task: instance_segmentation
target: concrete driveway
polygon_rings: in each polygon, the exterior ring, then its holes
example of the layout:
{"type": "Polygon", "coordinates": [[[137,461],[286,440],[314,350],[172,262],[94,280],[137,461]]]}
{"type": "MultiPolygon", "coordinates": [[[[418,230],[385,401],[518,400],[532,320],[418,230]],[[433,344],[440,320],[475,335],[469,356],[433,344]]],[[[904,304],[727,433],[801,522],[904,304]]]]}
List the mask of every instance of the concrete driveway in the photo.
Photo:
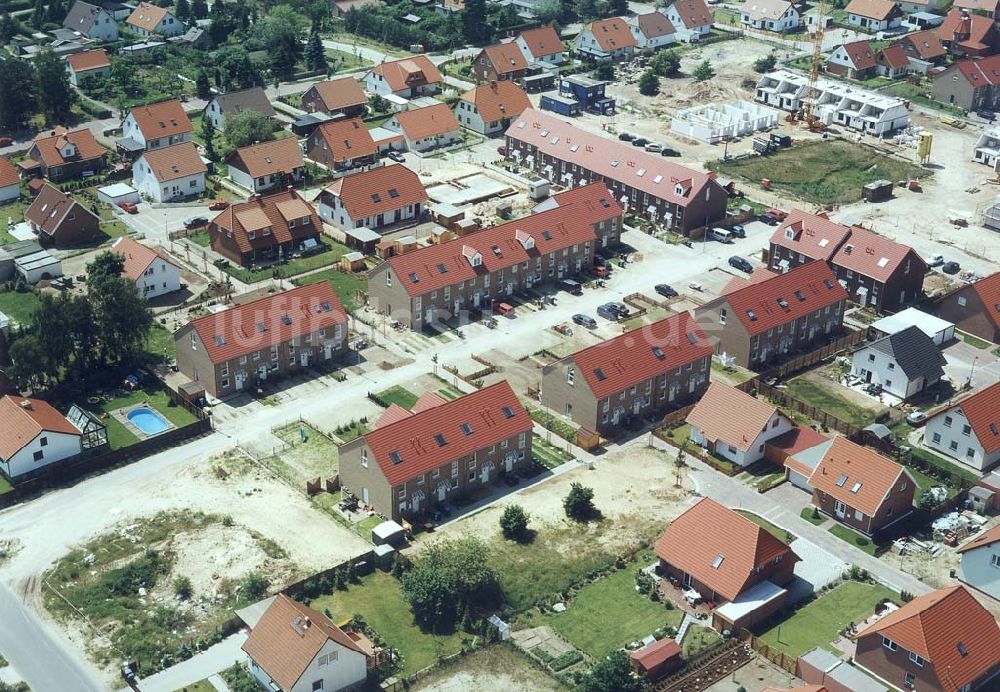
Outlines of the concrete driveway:
{"type": "Polygon", "coordinates": [[[155,208],[145,201],[139,204],[139,212],[135,214],[119,214],[127,226],[135,232],[144,235],[146,239],[157,241],[161,245],[166,245],[168,241],[168,233],[183,229],[184,220],[196,216],[202,216],[209,220],[218,213],[209,210],[207,204],[181,205],[173,205],[155,208]]]}
{"type": "Polygon", "coordinates": [[[958,338],[942,350],[948,364],[944,368],[947,376],[953,381],[956,387],[961,387],[971,376],[973,388],[977,389],[988,386],[1000,380],[1000,360],[990,351],[976,348],[958,338]]]}
{"type": "Polygon", "coordinates": [[[789,545],[802,560],[794,567],[795,580],[789,587],[789,600],[794,603],[802,600],[819,591],[822,587],[832,583],[839,579],[844,570],[848,568],[848,564],[810,541],[803,538],[798,538],[789,545]]]}

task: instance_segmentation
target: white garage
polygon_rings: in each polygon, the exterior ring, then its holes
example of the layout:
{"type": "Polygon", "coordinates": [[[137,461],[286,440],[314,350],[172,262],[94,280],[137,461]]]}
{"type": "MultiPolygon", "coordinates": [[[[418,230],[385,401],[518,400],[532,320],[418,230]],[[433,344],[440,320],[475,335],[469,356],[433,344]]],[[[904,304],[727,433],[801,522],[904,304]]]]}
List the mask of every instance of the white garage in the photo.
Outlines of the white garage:
{"type": "Polygon", "coordinates": [[[786,468],[789,482],[798,487],[811,493],[813,488],[809,483],[809,479],[821,459],[832,444],[834,440],[827,440],[821,443],[802,450],[785,459],[784,464],[786,468]]]}
{"type": "Polygon", "coordinates": [[[871,324],[871,329],[881,335],[893,335],[911,326],[916,326],[934,341],[936,345],[941,346],[955,338],[955,325],[937,317],[911,307],[883,318],[871,324]]]}
{"type": "Polygon", "coordinates": [[[141,200],[139,194],[136,189],[125,183],[116,183],[98,189],[97,194],[98,200],[112,205],[116,206],[122,203],[137,203],[141,200]]]}

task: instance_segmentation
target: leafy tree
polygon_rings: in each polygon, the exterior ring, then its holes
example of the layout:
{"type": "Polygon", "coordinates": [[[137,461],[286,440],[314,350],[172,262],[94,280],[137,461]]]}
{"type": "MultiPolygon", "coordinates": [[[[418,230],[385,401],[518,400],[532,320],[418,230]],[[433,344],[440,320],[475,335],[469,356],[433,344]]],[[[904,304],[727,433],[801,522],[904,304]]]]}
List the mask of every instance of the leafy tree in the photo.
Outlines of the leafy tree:
{"type": "Polygon", "coordinates": [[[27,334],[17,338],[11,343],[8,354],[12,364],[9,369],[10,378],[14,381],[27,384],[32,387],[37,383],[47,380],[46,370],[47,358],[39,337],[34,334],[27,334]]]}
{"type": "Polygon", "coordinates": [[[692,75],[695,81],[698,82],[706,81],[712,78],[716,74],[711,62],[707,58],[703,62],[698,65],[692,75]]]}
{"type": "Polygon", "coordinates": [[[764,73],[769,72],[775,68],[777,60],[773,54],[769,54],[756,60],[753,65],[754,70],[759,73],[764,73]]]}
{"type": "Polygon", "coordinates": [[[305,60],[306,64],[311,71],[327,73],[329,68],[319,32],[315,30],[311,32],[305,53],[305,60]]]}
{"type": "Polygon", "coordinates": [[[638,83],[638,87],[640,94],[647,96],[654,96],[659,93],[659,78],[653,69],[648,69],[642,73],[638,83]]]}
{"type": "Polygon", "coordinates": [[[128,279],[121,275],[124,267],[124,259],[120,254],[108,251],[98,255],[87,267],[90,300],[93,307],[94,320],[100,335],[101,354],[107,364],[116,363],[128,363],[135,360],[145,343],[153,324],[153,317],[144,298],[140,295],[135,285],[128,279]]]}
{"type": "Polygon", "coordinates": [[[189,600],[193,593],[192,583],[189,577],[181,575],[175,578],[172,585],[176,597],[182,600],[189,600]]]}
{"type": "Polygon", "coordinates": [[[141,85],[136,74],[134,64],[130,61],[116,56],[111,58],[110,77],[112,82],[116,85],[119,92],[125,96],[133,96],[138,94],[141,85]]]}
{"type": "Polygon", "coordinates": [[[587,674],[583,676],[575,688],[575,692],[643,692],[648,687],[643,680],[633,675],[628,654],[622,650],[618,650],[596,663],[587,674]]]}
{"type": "Polygon", "coordinates": [[[629,14],[629,9],[628,0],[606,0],[606,9],[605,11],[608,16],[615,16],[624,17],[629,14]]]}
{"type": "Polygon", "coordinates": [[[576,7],[576,13],[581,21],[586,21],[602,17],[605,13],[606,6],[603,0],[577,0],[576,7]]]}
{"type": "Polygon", "coordinates": [[[25,122],[35,110],[37,93],[35,77],[35,70],[31,63],[21,59],[11,58],[4,62],[0,71],[0,129],[11,130],[16,129],[25,122]]]}
{"type": "MultiPolygon", "coordinates": [[[[206,0],[192,0],[190,5],[191,9],[191,16],[195,19],[204,19],[209,17],[209,9],[206,0]]],[[[219,2],[219,6],[225,3],[219,2]]]]}
{"type": "Polygon", "coordinates": [[[48,122],[62,122],[66,120],[77,97],[69,81],[69,77],[63,60],[57,56],[51,48],[45,48],[39,53],[34,62],[40,106],[48,122]]]}
{"type": "Polygon", "coordinates": [[[261,142],[269,141],[274,139],[273,123],[267,116],[257,111],[247,110],[226,119],[224,130],[224,135],[228,143],[234,148],[238,148],[261,142]]]}
{"type": "Polygon", "coordinates": [[[388,100],[379,94],[375,93],[369,99],[369,106],[374,113],[386,113],[391,109],[391,105],[388,100]]]}
{"type": "Polygon", "coordinates": [[[261,34],[268,52],[271,71],[275,78],[288,81],[293,77],[296,62],[301,58],[303,51],[300,39],[304,27],[303,22],[304,18],[288,5],[278,5],[271,9],[261,23],[261,34]]]}
{"type": "Polygon", "coordinates": [[[654,55],[651,62],[651,67],[658,76],[665,77],[671,77],[679,73],[680,67],[680,58],[676,52],[671,50],[661,50],[654,55]]]}
{"type": "Polygon", "coordinates": [[[613,63],[610,61],[603,61],[596,64],[593,72],[594,78],[603,81],[613,81],[615,78],[615,72],[613,63]]]}
{"type": "Polygon", "coordinates": [[[46,20],[53,24],[61,25],[68,12],[68,6],[57,0],[49,0],[47,7],[46,20]]]}
{"type": "Polygon", "coordinates": [[[500,525],[504,536],[509,539],[521,541],[527,534],[528,526],[530,519],[530,515],[521,505],[513,504],[506,507],[503,512],[500,519],[500,525]]]}
{"type": "Polygon", "coordinates": [[[33,7],[33,10],[31,18],[31,23],[34,29],[41,29],[44,25],[46,17],[46,4],[45,0],[35,0],[33,7]]]}
{"type": "Polygon", "coordinates": [[[564,14],[564,6],[561,0],[543,0],[534,11],[536,19],[543,25],[551,25],[561,21],[564,14]]]}
{"type": "Polygon", "coordinates": [[[246,601],[257,601],[265,595],[270,585],[269,579],[256,572],[250,572],[240,584],[240,594],[246,601]]]}
{"type": "Polygon", "coordinates": [[[211,86],[207,71],[203,69],[200,69],[196,78],[196,90],[199,98],[207,100],[211,98],[212,96],[211,86]]]}
{"type": "Polygon", "coordinates": [[[487,23],[484,21],[487,15],[487,11],[486,0],[466,0],[465,7],[462,14],[463,35],[467,41],[473,44],[479,44],[488,41],[490,37],[490,29],[487,23]]]}
{"type": "Polygon", "coordinates": [[[597,510],[593,503],[594,492],[592,488],[586,487],[578,482],[572,482],[570,491],[564,499],[563,504],[566,515],[571,518],[578,521],[587,521],[597,515],[597,510]]]}
{"type": "Polygon", "coordinates": [[[175,17],[182,23],[186,23],[190,21],[192,17],[191,12],[191,7],[188,0],[177,0],[176,3],[174,13],[175,17]]]}
{"type": "Polygon", "coordinates": [[[202,137],[204,141],[206,157],[212,160],[219,160],[214,146],[215,129],[209,117],[202,117],[202,137]]]}
{"type": "Polygon", "coordinates": [[[249,53],[243,45],[225,45],[217,51],[215,61],[218,68],[216,84],[223,89],[242,89],[264,85],[264,80],[260,68],[250,57],[249,53]],[[221,75],[221,84],[218,80],[221,75]]]}
{"type": "Polygon", "coordinates": [[[64,295],[58,300],[51,295],[43,294],[38,307],[32,317],[33,334],[44,335],[40,343],[44,356],[45,364],[44,371],[51,380],[58,380],[61,370],[67,366],[73,349],[71,338],[65,319],[67,306],[69,299],[64,295]]]}
{"type": "Polygon", "coordinates": [[[0,16],[0,41],[6,43],[20,31],[17,23],[11,16],[9,12],[5,11],[0,16]]]}

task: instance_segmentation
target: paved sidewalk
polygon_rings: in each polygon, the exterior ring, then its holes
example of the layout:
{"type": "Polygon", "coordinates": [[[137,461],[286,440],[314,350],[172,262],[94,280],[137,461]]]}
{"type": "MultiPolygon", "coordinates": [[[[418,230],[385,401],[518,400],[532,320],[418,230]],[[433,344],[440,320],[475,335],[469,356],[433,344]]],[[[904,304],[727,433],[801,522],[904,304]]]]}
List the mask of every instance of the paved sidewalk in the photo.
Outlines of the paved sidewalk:
{"type": "Polygon", "coordinates": [[[148,678],[142,679],[139,685],[144,692],[172,692],[207,678],[211,678],[210,682],[219,690],[220,683],[225,690],[225,683],[216,674],[238,662],[244,660],[245,655],[240,648],[247,638],[246,632],[239,632],[187,660],[177,664],[148,678]]]}

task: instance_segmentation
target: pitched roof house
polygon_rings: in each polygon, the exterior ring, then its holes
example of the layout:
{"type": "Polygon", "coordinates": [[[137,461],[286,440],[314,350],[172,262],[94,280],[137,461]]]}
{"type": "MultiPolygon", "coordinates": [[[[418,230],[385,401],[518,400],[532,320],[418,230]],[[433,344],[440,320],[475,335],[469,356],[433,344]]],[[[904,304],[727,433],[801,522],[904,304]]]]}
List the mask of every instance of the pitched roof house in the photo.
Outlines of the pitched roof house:
{"type": "Polygon", "coordinates": [[[0,472],[8,478],[16,478],[34,472],[43,467],[82,453],[82,432],[47,402],[41,400],[8,395],[0,398],[0,419],[4,422],[0,429],[0,472]]]}
{"type": "Polygon", "coordinates": [[[359,496],[361,503],[394,520],[421,515],[429,509],[491,483],[501,475],[522,470],[531,461],[532,420],[507,382],[501,381],[450,401],[443,402],[425,401],[426,408],[383,424],[339,448],[341,482],[359,496]]]}
{"type": "Polygon", "coordinates": [[[965,583],[995,599],[1000,599],[1000,550],[1000,524],[977,535],[958,548],[957,552],[961,557],[959,578],[965,583]]]}
{"type": "Polygon", "coordinates": [[[614,17],[607,19],[597,20],[583,27],[575,42],[575,47],[577,54],[596,60],[610,59],[614,60],[627,59],[632,55],[637,44],[627,21],[619,17],[614,17]]]}
{"type": "Polygon", "coordinates": [[[810,348],[818,341],[840,332],[847,293],[827,265],[820,261],[814,261],[761,281],[732,291],[706,303],[695,309],[695,316],[716,346],[717,352],[731,355],[740,366],[755,368],[799,349],[810,348]]]}
{"type": "Polygon", "coordinates": [[[763,458],[767,442],[792,430],[792,422],[776,407],[725,383],[712,382],[686,418],[691,427],[690,439],[710,452],[740,466],[746,466],[763,458]]]}
{"type": "Polygon", "coordinates": [[[306,157],[335,171],[350,169],[375,163],[377,153],[377,147],[369,131],[362,120],[358,118],[327,122],[315,128],[306,141],[306,157]]]}
{"type": "Polygon", "coordinates": [[[169,9],[145,2],[141,2],[125,21],[129,29],[142,36],[149,36],[153,34],[164,36],[173,36],[183,33],[185,28],[183,23],[178,20],[169,9]]]}
{"type": "Polygon", "coordinates": [[[318,241],[322,231],[322,222],[316,212],[294,189],[289,188],[264,196],[257,194],[245,202],[231,205],[210,221],[208,229],[212,249],[239,265],[245,267],[262,264],[289,257],[304,246],[318,241]]]}
{"type": "Polygon", "coordinates": [[[951,7],[955,8],[967,10],[971,13],[981,14],[984,16],[995,19],[1000,19],[1000,0],[956,0],[951,7]]]}
{"type": "Polygon", "coordinates": [[[900,38],[896,43],[902,46],[910,58],[938,64],[948,52],[942,44],[935,31],[929,29],[908,34],[900,38]]]}
{"type": "Polygon", "coordinates": [[[145,149],[155,149],[191,140],[193,129],[192,124],[179,100],[175,99],[157,103],[133,107],[122,124],[123,136],[118,141],[119,147],[128,153],[140,152],[145,149]]]}
{"type": "Polygon", "coordinates": [[[101,49],[72,54],[66,57],[66,61],[71,83],[78,86],[83,79],[92,78],[96,79],[109,75],[111,65],[106,51],[101,49]]]}
{"type": "Polygon", "coordinates": [[[265,689],[298,692],[302,690],[335,690],[352,689],[364,683],[368,673],[368,656],[357,642],[324,615],[282,594],[278,594],[253,628],[241,648],[247,654],[249,671],[265,689]]]}
{"type": "Polygon", "coordinates": [[[16,199],[20,196],[20,177],[16,166],[10,160],[5,157],[0,157],[0,203],[16,199]]]}
{"type": "Polygon", "coordinates": [[[472,67],[473,72],[478,79],[486,81],[503,80],[520,80],[528,69],[528,62],[522,51],[516,42],[507,42],[484,47],[473,60],[472,67]]]}
{"type": "Polygon", "coordinates": [[[704,0],[673,0],[665,7],[664,12],[675,28],[679,39],[687,42],[696,37],[707,35],[711,30],[714,20],[714,16],[704,0]]]}
{"type": "Polygon", "coordinates": [[[798,28],[801,24],[801,18],[798,10],[790,0],[751,0],[743,6],[741,13],[741,20],[743,24],[753,28],[779,32],[789,31],[798,28]]]}
{"type": "Polygon", "coordinates": [[[417,173],[400,164],[394,164],[356,173],[339,178],[322,190],[316,198],[320,217],[338,227],[346,229],[365,227],[375,231],[383,231],[392,226],[420,218],[424,206],[429,199],[417,173]]]}
{"type": "Polygon", "coordinates": [[[884,616],[855,635],[856,649],[855,664],[898,689],[930,689],[954,692],[995,689],[1000,666],[1000,628],[993,616],[961,584],[937,590],[917,597],[884,616]]]}
{"type": "Polygon", "coordinates": [[[515,40],[528,62],[539,62],[553,64],[562,64],[566,59],[564,46],[555,28],[550,25],[522,31],[515,40]]]}
{"type": "Polygon", "coordinates": [[[75,200],[70,194],[62,192],[47,183],[37,195],[32,203],[24,212],[24,218],[43,244],[50,244],[59,247],[77,245],[91,240],[100,233],[100,219],[89,209],[75,200]]]}
{"type": "Polygon", "coordinates": [[[987,57],[996,53],[1000,38],[994,21],[987,17],[959,9],[952,9],[946,16],[944,21],[937,29],[937,35],[941,43],[953,54],[968,57],[987,57]]]}
{"type": "Polygon", "coordinates": [[[216,95],[208,102],[203,111],[204,116],[210,119],[214,128],[218,130],[224,130],[228,118],[245,111],[254,111],[271,118],[275,117],[276,113],[263,88],[258,86],[216,95]]]}
{"type": "Polygon", "coordinates": [[[292,185],[302,181],[304,177],[304,162],[300,146],[295,138],[289,137],[240,148],[230,153],[224,160],[228,167],[228,175],[236,183],[253,192],[261,192],[277,187],[292,185]]]}
{"type": "Polygon", "coordinates": [[[960,329],[993,343],[1000,343],[1000,271],[974,282],[963,285],[937,300],[935,314],[939,317],[954,324],[960,329]]]}
{"type": "Polygon", "coordinates": [[[939,382],[944,376],[943,366],[946,361],[935,341],[917,326],[913,325],[897,332],[858,346],[852,354],[852,372],[867,382],[881,385],[884,391],[903,400],[910,398],[939,382]]]}
{"type": "Polygon", "coordinates": [[[793,209],[773,233],[770,239],[769,267],[777,271],[786,270],[792,266],[792,256],[805,256],[806,261],[820,259],[829,262],[838,248],[850,235],[850,228],[832,221],[824,214],[811,214],[799,209],[793,209]]]}
{"type": "Polygon", "coordinates": [[[541,401],[546,407],[579,425],[610,438],[636,419],[653,416],[697,398],[707,388],[713,349],[689,313],[682,312],[576,352],[544,367],[542,371],[541,401]]]}
{"type": "Polygon", "coordinates": [[[302,95],[302,108],[308,112],[342,113],[346,116],[351,117],[363,115],[366,110],[368,99],[358,82],[352,76],[318,82],[309,87],[302,95]]]}
{"type": "Polygon", "coordinates": [[[456,105],[454,113],[460,125],[484,135],[493,135],[506,130],[512,118],[532,107],[529,97],[521,87],[509,80],[485,84],[481,84],[463,94],[456,105]]]}
{"type": "Polygon", "coordinates": [[[22,167],[51,181],[58,182],[78,177],[86,171],[97,173],[104,169],[107,152],[96,140],[91,130],[87,128],[71,131],[60,127],[53,130],[37,134],[28,152],[28,159],[22,162],[22,167]]]}
{"type": "Polygon", "coordinates": [[[440,71],[427,56],[420,54],[378,64],[365,75],[366,90],[371,93],[376,93],[384,96],[391,94],[405,98],[434,94],[443,80],[440,71]]]}
{"type": "Polygon", "coordinates": [[[460,140],[460,125],[446,103],[438,104],[395,113],[382,127],[402,134],[407,151],[422,152],[456,143],[460,140]]]}
{"type": "Polygon", "coordinates": [[[1000,462],[1000,382],[978,390],[928,419],[924,432],[924,441],[929,447],[979,471],[985,471],[1000,462]]]}
{"type": "Polygon", "coordinates": [[[213,397],[225,397],[285,375],[299,373],[316,363],[333,361],[347,350],[348,316],[329,283],[322,281],[274,294],[195,319],[175,332],[174,338],[178,371],[202,386],[213,397]]]}
{"type": "Polygon", "coordinates": [[[198,195],[205,190],[205,175],[208,169],[194,143],[189,140],[173,145],[143,152],[133,165],[133,181],[136,188],[142,195],[156,202],[166,202],[198,195]]]}
{"type": "Polygon", "coordinates": [[[117,22],[114,16],[104,8],[81,0],[76,0],[63,20],[63,27],[76,32],[89,39],[97,41],[118,41],[119,33],[117,22]]]}
{"type": "Polygon", "coordinates": [[[1000,103],[1000,54],[987,57],[972,58],[953,63],[933,77],[932,93],[936,100],[956,105],[968,110],[989,109],[1000,103]]]}
{"type": "Polygon", "coordinates": [[[852,0],[846,7],[848,25],[855,25],[873,31],[884,31],[899,26],[902,21],[903,14],[897,3],[892,0],[852,0]]]}
{"type": "Polygon", "coordinates": [[[112,249],[123,257],[124,261],[123,275],[135,283],[140,294],[149,300],[181,289],[180,274],[178,267],[156,250],[127,237],[121,237],[112,245],[112,249]]]}
{"type": "Polygon", "coordinates": [[[673,43],[676,34],[676,30],[668,18],[661,12],[657,10],[636,15],[628,20],[630,28],[636,41],[637,48],[643,49],[647,48],[654,49],[673,43]]]}
{"type": "Polygon", "coordinates": [[[825,67],[827,71],[853,79],[863,80],[873,76],[877,67],[877,58],[869,42],[863,40],[837,46],[827,60],[825,67]]]}
{"type": "Polygon", "coordinates": [[[881,75],[893,78],[899,77],[905,75],[909,68],[909,56],[906,50],[902,44],[897,42],[889,45],[879,51],[877,55],[878,65],[877,72],[881,75]]]}
{"type": "Polygon", "coordinates": [[[714,604],[713,624],[718,630],[745,627],[764,620],[782,607],[788,594],[784,588],[792,581],[794,565],[800,559],[790,547],[753,522],[710,498],[704,497],[682,513],[667,526],[654,545],[663,573],[671,582],[699,592],[702,598],[714,604]]]}
{"type": "Polygon", "coordinates": [[[683,667],[684,663],[681,646],[671,637],[667,636],[659,640],[652,642],[633,651],[629,654],[632,671],[637,675],[645,677],[650,683],[655,682],[666,675],[683,667]]]}

